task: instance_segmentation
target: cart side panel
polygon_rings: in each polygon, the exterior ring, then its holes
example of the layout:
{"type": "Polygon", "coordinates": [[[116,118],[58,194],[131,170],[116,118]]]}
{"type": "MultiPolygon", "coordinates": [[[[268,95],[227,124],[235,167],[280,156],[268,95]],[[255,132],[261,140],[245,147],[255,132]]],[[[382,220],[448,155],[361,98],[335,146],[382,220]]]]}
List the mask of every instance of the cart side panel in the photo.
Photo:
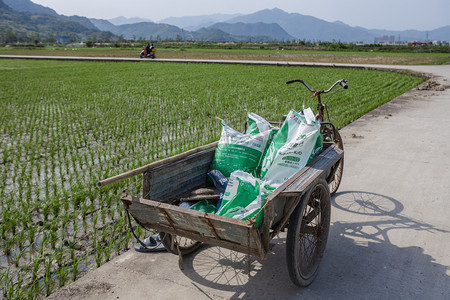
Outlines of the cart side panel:
{"type": "Polygon", "coordinates": [[[213,148],[198,153],[183,159],[179,161],[162,166],[144,173],[144,185],[143,195],[145,199],[150,199],[155,201],[166,202],[177,197],[178,196],[197,188],[207,183],[207,175],[214,156],[215,149],[213,148]]]}
{"type": "Polygon", "coordinates": [[[153,229],[170,228],[175,234],[178,231],[185,231],[197,234],[202,236],[216,239],[220,241],[241,245],[243,248],[248,247],[253,252],[257,252],[260,248],[261,242],[259,239],[259,233],[255,234],[253,231],[258,232],[256,228],[244,221],[201,212],[164,203],[127,196],[121,198],[126,204],[131,215],[141,224],[153,229]]]}

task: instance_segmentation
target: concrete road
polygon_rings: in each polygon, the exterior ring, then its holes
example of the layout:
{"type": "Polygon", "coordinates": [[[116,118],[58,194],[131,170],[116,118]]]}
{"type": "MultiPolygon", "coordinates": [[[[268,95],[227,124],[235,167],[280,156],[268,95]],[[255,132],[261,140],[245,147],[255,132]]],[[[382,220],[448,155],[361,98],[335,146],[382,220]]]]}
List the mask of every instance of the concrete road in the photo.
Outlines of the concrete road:
{"type": "Polygon", "coordinates": [[[216,247],[206,246],[193,255],[184,259],[185,271],[178,269],[178,257],[167,252],[144,254],[131,250],[50,296],[51,299],[295,299],[450,299],[450,146],[450,66],[414,66],[407,69],[435,74],[434,78],[366,115],[342,129],[345,152],[344,176],[340,189],[332,201],[332,217],[328,243],[318,276],[308,288],[299,288],[291,284],[285,262],[285,240],[283,235],[273,240],[274,245],[267,260],[251,259],[251,278],[247,273],[247,256],[216,247]]]}

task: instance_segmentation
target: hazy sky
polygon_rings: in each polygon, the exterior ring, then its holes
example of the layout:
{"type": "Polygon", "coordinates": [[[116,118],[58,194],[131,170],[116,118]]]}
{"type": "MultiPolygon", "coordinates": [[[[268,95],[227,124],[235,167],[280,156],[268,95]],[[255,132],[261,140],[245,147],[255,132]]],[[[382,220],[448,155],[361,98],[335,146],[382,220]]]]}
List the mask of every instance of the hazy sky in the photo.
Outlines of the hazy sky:
{"type": "Polygon", "coordinates": [[[234,13],[249,14],[267,8],[271,9],[276,7],[288,12],[309,15],[328,21],[341,21],[351,26],[359,26],[371,29],[403,30],[407,29],[430,30],[450,24],[450,0],[347,0],[343,1],[337,0],[257,0],[246,1],[242,0],[161,0],[157,1],[139,0],[31,0],[34,2],[51,8],[60,14],[85,16],[90,18],[111,19],[119,16],[147,18],[155,22],[168,17],[194,16],[219,13],[230,14],[234,13]]]}

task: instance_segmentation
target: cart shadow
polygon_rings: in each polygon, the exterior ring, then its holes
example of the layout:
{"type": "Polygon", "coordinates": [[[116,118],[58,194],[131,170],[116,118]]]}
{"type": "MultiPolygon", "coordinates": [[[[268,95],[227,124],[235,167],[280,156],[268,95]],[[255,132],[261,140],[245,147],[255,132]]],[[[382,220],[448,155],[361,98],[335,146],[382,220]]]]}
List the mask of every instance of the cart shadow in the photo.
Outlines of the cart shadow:
{"type": "MultiPolygon", "coordinates": [[[[214,289],[230,292],[230,299],[286,299],[297,298],[335,299],[362,298],[366,299],[395,298],[421,298],[444,299],[450,294],[450,266],[437,263],[433,257],[425,253],[423,248],[416,246],[400,247],[393,244],[389,238],[389,232],[396,230],[405,230],[405,234],[412,237],[409,244],[414,244],[414,235],[421,231],[441,238],[450,232],[402,215],[403,205],[397,200],[378,194],[362,192],[344,192],[336,195],[333,200],[334,207],[360,215],[368,215],[363,222],[348,222],[336,221],[331,224],[328,242],[318,275],[311,285],[306,288],[298,288],[290,280],[286,265],[285,232],[271,240],[272,248],[266,260],[250,257],[250,277],[248,271],[248,255],[213,246],[203,246],[200,251],[184,258],[185,268],[183,272],[191,281],[193,286],[201,291],[209,298],[214,298],[214,289]]],[[[450,240],[450,236],[445,236],[446,241],[450,240]]]]}

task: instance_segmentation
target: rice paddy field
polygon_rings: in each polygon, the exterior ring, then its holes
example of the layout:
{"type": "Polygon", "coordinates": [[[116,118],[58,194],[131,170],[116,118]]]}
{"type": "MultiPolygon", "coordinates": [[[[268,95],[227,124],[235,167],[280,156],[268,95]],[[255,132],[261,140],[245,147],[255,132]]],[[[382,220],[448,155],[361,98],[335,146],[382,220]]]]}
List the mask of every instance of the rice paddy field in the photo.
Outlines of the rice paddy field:
{"type": "MultiPolygon", "coordinates": [[[[222,49],[189,47],[185,45],[175,43],[175,45],[164,44],[156,45],[157,49],[156,55],[158,59],[200,59],[223,60],[244,60],[263,61],[268,60],[273,61],[341,63],[354,64],[374,64],[397,65],[437,65],[450,63],[450,57],[449,53],[444,51],[440,52],[432,53],[422,50],[415,52],[388,52],[372,51],[351,51],[298,50],[258,49],[260,46],[255,45],[251,48],[243,49],[222,49]]],[[[107,47],[93,48],[69,46],[65,47],[56,47],[52,46],[40,47],[0,47],[0,55],[22,55],[45,56],[106,57],[115,57],[138,58],[142,47],[134,45],[138,47],[107,47]]]]}
{"type": "MultiPolygon", "coordinates": [[[[328,106],[332,121],[340,128],[364,114],[421,83],[424,79],[412,75],[379,71],[330,68],[306,68],[302,67],[158,63],[46,61],[0,59],[0,296],[11,299],[40,299],[126,251],[136,242],[130,235],[122,204],[118,199],[121,191],[128,186],[138,194],[141,188],[139,176],[99,189],[96,184],[100,180],[149,163],[218,140],[221,131],[220,118],[237,130],[243,130],[248,112],[254,112],[269,120],[277,121],[291,109],[316,106],[310,92],[300,85],[285,85],[286,80],[303,79],[314,89],[326,89],[338,79],[346,78],[350,88],[322,98],[328,106]]],[[[141,239],[148,235],[140,227],[133,225],[141,239]]]]}

